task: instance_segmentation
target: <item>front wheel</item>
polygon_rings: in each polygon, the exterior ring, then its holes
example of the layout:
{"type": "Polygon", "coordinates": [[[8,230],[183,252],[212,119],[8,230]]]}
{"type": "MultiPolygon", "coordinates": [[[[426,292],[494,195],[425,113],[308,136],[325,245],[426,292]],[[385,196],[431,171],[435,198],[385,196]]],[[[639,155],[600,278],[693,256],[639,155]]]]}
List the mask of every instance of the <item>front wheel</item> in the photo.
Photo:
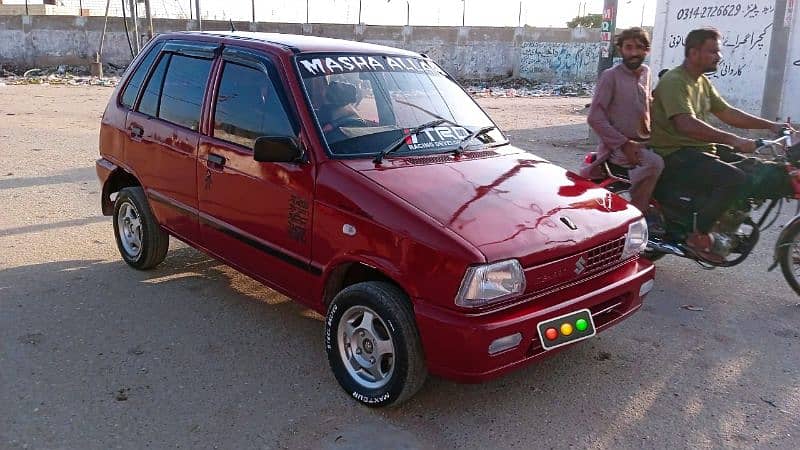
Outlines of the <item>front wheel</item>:
{"type": "Polygon", "coordinates": [[[356,400],[370,407],[379,407],[400,404],[415,394],[423,385],[427,375],[420,339],[409,299],[401,290],[392,284],[381,282],[364,282],[352,285],[341,291],[331,303],[325,322],[325,344],[330,366],[341,387],[356,400]]]}
{"type": "Polygon", "coordinates": [[[789,284],[799,296],[800,294],[800,223],[797,223],[785,233],[783,240],[778,245],[778,251],[777,255],[782,269],[783,274],[789,284]]]}

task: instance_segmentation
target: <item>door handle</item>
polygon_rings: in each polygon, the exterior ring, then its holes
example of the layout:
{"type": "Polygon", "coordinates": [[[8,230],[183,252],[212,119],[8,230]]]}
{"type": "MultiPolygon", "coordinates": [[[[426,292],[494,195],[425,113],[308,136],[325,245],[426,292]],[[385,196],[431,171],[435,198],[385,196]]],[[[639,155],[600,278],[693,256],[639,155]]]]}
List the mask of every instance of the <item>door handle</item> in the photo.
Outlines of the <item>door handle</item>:
{"type": "Polygon", "coordinates": [[[221,169],[225,166],[226,160],[223,156],[216,154],[211,153],[207,155],[207,160],[209,167],[221,169]]]}
{"type": "Polygon", "coordinates": [[[144,132],[143,128],[139,126],[134,125],[130,127],[130,133],[131,137],[136,138],[140,138],[142,137],[144,132]]]}

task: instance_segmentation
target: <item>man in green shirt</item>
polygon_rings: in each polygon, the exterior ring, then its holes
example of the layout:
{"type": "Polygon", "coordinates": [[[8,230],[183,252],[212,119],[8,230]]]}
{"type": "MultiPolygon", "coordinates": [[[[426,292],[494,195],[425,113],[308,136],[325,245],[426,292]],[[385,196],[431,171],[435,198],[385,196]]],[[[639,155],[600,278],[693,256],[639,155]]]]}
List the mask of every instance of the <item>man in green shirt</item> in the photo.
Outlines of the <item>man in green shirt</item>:
{"type": "Polygon", "coordinates": [[[691,180],[692,186],[710,192],[710,197],[697,212],[697,228],[687,239],[686,244],[702,256],[715,260],[720,258],[710,252],[714,242],[713,229],[716,222],[743,191],[747,183],[747,175],[740,169],[730,163],[741,159],[731,152],[718,152],[717,144],[728,146],[742,153],[752,153],[756,148],[756,142],[716,128],[707,122],[711,114],[730,126],[745,129],[764,129],[779,132],[787,125],[762,119],[730,106],[720,95],[705,74],[716,71],[721,58],[719,31],[711,27],[690,31],[685,41],[685,59],[683,64],[665,73],[655,89],[652,110],[652,134],[650,144],[655,151],[664,158],[665,166],[657,192],[677,188],[678,180],[691,180]]]}

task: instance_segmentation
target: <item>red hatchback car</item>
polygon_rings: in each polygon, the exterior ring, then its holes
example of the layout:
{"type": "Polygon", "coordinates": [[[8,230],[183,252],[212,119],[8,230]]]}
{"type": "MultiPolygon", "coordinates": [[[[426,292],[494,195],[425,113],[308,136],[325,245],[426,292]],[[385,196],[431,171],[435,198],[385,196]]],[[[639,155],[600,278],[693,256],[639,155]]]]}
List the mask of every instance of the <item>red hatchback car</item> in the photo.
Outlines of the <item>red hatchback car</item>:
{"type": "Polygon", "coordinates": [[[640,212],[624,200],[563,169],[511,145],[494,123],[451,77],[426,56],[393,48],[325,38],[259,33],[202,33],[161,34],[134,60],[108,104],[102,120],[97,170],[102,186],[102,211],[113,217],[114,233],[123,259],[136,269],[150,269],[165,259],[171,234],[326,316],[325,344],[333,374],[349,395],[370,406],[397,404],[417,393],[429,373],[459,381],[476,382],[495,377],[615,325],[635,312],[653,285],[654,267],[638,256],[647,241],[647,229],[640,212]]]}

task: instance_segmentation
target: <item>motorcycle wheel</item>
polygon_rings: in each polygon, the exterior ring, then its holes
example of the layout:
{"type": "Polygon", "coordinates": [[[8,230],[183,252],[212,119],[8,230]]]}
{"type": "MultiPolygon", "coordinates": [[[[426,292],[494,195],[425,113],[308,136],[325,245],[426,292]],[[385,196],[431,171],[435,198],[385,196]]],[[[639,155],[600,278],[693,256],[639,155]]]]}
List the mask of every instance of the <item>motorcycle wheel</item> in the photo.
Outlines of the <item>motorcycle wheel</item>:
{"type": "Polygon", "coordinates": [[[783,241],[779,243],[778,258],[779,259],[783,274],[789,284],[799,296],[800,294],[800,224],[796,224],[787,232],[783,241]]]}
{"type": "Polygon", "coordinates": [[[651,262],[655,262],[663,258],[667,254],[656,252],[649,252],[645,250],[639,255],[642,257],[650,261],[651,262]]]}

